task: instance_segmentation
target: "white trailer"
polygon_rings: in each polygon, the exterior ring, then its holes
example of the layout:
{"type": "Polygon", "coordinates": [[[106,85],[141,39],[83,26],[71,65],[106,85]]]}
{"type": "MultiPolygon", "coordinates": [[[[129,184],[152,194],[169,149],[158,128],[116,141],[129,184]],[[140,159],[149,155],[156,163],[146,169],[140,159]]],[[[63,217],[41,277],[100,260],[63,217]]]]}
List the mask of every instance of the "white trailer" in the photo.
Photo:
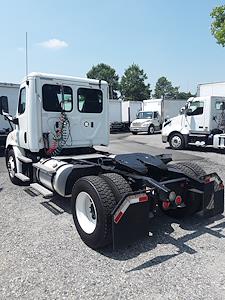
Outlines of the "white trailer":
{"type": "Polygon", "coordinates": [[[119,130],[123,127],[122,120],[122,100],[109,99],[109,115],[110,131],[119,130]]]}
{"type": "MultiPolygon", "coordinates": [[[[6,96],[8,99],[9,113],[14,116],[16,114],[17,102],[20,84],[6,83],[0,83],[0,97],[2,96],[6,96]]],[[[7,135],[11,130],[12,129],[9,123],[4,117],[0,115],[0,146],[6,145],[5,144],[5,143],[7,135]]]]}
{"type": "Polygon", "coordinates": [[[211,96],[193,97],[187,101],[183,114],[168,120],[163,124],[162,133],[162,140],[164,143],[169,142],[172,149],[184,149],[189,145],[193,145],[201,147],[210,147],[224,149],[225,147],[225,97],[211,96]]]}
{"type": "Polygon", "coordinates": [[[6,97],[0,97],[0,113],[15,125],[15,129],[8,134],[6,145],[6,164],[11,182],[18,185],[30,185],[26,188],[45,197],[51,197],[55,194],[67,198],[71,198],[71,210],[77,231],[83,241],[90,247],[94,249],[100,248],[112,243],[114,247],[129,244],[143,236],[149,236],[149,217],[155,217],[157,209],[161,209],[167,215],[180,217],[190,215],[202,210],[203,215],[211,216],[223,213],[224,209],[224,190],[222,181],[216,173],[208,175],[198,166],[191,162],[167,165],[172,159],[165,155],[152,156],[145,153],[134,153],[115,155],[95,149],[95,146],[103,145],[107,146],[109,142],[108,117],[108,84],[104,81],[39,73],[30,73],[20,85],[17,114],[13,117],[8,114],[6,97]]]}
{"type": "Polygon", "coordinates": [[[110,131],[128,130],[131,122],[136,119],[136,117],[138,113],[142,108],[142,101],[130,101],[114,100],[110,100],[109,103],[109,111],[110,127],[110,131]]]}
{"type": "Polygon", "coordinates": [[[130,130],[133,134],[137,134],[139,132],[146,132],[149,134],[153,134],[155,131],[160,130],[164,121],[179,114],[180,110],[185,104],[187,100],[179,99],[169,99],[165,100],[161,99],[150,99],[143,101],[143,110],[139,114],[136,120],[131,123],[130,130]]]}
{"type": "Polygon", "coordinates": [[[143,101],[123,101],[122,104],[122,122],[125,123],[129,124],[135,120],[138,113],[138,112],[142,110],[143,101]]]}
{"type": "Polygon", "coordinates": [[[198,97],[213,96],[219,96],[224,97],[225,95],[225,81],[223,82],[219,82],[209,83],[199,84],[197,88],[197,95],[198,97]]]}

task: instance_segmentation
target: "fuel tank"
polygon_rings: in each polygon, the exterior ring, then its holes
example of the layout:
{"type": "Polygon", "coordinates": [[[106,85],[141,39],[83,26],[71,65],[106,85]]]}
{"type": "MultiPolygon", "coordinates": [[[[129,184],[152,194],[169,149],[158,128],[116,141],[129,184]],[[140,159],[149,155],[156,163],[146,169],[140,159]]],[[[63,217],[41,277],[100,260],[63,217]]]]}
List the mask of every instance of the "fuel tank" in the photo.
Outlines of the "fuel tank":
{"type": "Polygon", "coordinates": [[[43,165],[43,170],[42,168],[38,169],[36,173],[37,180],[44,186],[50,190],[64,197],[67,196],[71,196],[66,194],[66,185],[68,177],[70,174],[74,166],[73,165],[63,161],[61,161],[54,159],[44,159],[39,162],[43,165]]]}

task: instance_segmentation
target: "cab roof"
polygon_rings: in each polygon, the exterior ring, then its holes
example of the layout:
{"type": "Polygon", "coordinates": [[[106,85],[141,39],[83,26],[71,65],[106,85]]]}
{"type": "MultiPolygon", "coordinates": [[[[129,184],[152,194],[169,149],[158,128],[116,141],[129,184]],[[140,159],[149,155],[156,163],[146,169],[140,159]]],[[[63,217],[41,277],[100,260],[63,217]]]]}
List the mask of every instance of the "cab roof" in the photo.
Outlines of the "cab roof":
{"type": "MultiPolygon", "coordinates": [[[[64,75],[52,74],[36,72],[32,72],[25,77],[23,81],[25,81],[28,79],[35,78],[40,77],[38,78],[49,79],[55,79],[68,81],[85,82],[93,84],[99,84],[99,80],[94,79],[84,78],[69,76],[64,75]]],[[[101,84],[107,85],[108,84],[106,81],[102,80],[101,79],[101,84]]]]}

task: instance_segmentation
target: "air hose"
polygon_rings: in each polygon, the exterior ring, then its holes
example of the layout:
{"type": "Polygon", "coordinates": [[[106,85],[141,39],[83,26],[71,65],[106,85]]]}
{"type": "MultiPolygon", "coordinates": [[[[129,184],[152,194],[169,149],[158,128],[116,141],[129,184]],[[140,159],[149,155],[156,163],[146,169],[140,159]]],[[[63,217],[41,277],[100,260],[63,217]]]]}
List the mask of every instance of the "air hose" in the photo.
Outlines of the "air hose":
{"type": "Polygon", "coordinates": [[[55,124],[53,137],[51,145],[47,151],[48,156],[49,155],[53,155],[55,156],[60,154],[63,148],[67,142],[70,134],[70,123],[68,118],[65,112],[61,112],[60,118],[59,119],[57,129],[55,124]]]}

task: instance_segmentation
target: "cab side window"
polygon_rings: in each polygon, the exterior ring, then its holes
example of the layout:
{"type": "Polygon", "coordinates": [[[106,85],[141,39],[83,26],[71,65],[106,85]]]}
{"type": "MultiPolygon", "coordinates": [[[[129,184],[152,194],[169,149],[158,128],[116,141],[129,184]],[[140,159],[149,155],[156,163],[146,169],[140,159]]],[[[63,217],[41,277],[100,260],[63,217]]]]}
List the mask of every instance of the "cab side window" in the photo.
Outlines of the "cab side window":
{"type": "Polygon", "coordinates": [[[158,118],[158,112],[154,112],[154,119],[158,118]]]}
{"type": "Polygon", "coordinates": [[[26,104],[26,89],[25,87],[20,90],[19,103],[18,108],[18,112],[20,115],[24,113],[25,112],[26,104]]]}

